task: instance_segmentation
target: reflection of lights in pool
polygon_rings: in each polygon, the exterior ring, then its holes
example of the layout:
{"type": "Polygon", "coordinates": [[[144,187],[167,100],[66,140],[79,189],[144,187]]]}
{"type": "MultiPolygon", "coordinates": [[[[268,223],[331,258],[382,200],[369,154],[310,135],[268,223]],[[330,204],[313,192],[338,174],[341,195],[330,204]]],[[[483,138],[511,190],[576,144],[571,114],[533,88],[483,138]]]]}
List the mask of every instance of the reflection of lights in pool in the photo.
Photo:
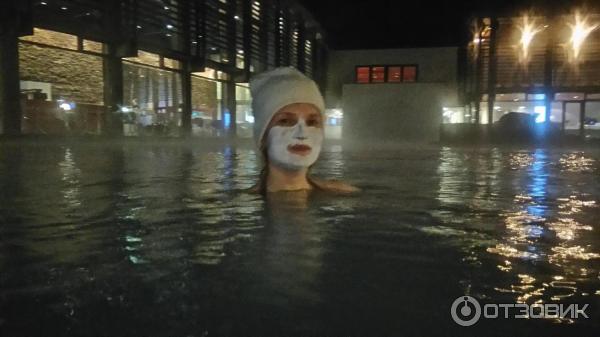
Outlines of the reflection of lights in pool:
{"type": "Polygon", "coordinates": [[[595,160],[592,158],[586,158],[583,154],[577,153],[571,154],[562,156],[559,161],[561,165],[566,171],[573,172],[588,172],[593,170],[595,160]]]}

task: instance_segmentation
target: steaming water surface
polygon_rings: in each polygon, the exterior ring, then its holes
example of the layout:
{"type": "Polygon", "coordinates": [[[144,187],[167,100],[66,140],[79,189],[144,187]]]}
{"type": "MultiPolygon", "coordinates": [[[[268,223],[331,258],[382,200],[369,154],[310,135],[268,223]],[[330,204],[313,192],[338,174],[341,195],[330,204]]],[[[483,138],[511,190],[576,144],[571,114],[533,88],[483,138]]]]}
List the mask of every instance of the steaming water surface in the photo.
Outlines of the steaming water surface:
{"type": "Polygon", "coordinates": [[[327,147],[314,171],[318,176],[348,180],[364,189],[355,196],[333,196],[320,193],[276,195],[267,199],[240,191],[251,186],[260,170],[253,149],[242,146],[204,147],[200,145],[112,144],[48,145],[0,143],[0,335],[115,335],[124,336],[303,335],[471,335],[544,334],[564,332],[592,333],[600,327],[600,154],[599,150],[487,148],[473,149],[440,147],[357,150],[334,145],[327,147]],[[455,298],[466,293],[485,303],[588,303],[588,320],[482,320],[470,329],[460,328],[451,320],[450,307],[455,298]]]}

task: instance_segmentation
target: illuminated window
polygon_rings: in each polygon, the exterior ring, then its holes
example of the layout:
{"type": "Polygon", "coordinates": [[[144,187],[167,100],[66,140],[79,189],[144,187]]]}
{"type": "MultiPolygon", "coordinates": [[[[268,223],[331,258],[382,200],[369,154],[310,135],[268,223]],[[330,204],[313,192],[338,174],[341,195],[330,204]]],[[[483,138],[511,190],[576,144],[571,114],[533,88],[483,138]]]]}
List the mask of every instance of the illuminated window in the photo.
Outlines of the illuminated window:
{"type": "Polygon", "coordinates": [[[34,34],[30,36],[26,36],[20,37],[20,40],[38,43],[68,49],[74,50],[78,50],[78,45],[77,36],[54,31],[37,28],[34,28],[34,34]]]}
{"type": "Polygon", "coordinates": [[[122,58],[125,60],[136,63],[152,66],[156,67],[160,67],[160,56],[157,54],[152,53],[143,51],[142,50],[138,50],[138,56],[136,57],[128,57],[122,58]]]}
{"type": "Polygon", "coordinates": [[[529,101],[544,100],[545,98],[545,94],[528,94],[527,96],[529,101]]]}
{"type": "Polygon", "coordinates": [[[179,61],[172,59],[164,57],[163,60],[163,64],[165,68],[176,69],[181,69],[181,65],[179,61]]]}
{"type": "Polygon", "coordinates": [[[356,82],[359,83],[369,83],[370,81],[370,68],[368,67],[357,67],[356,70],[356,82]]]}
{"type": "Polygon", "coordinates": [[[390,83],[413,82],[417,81],[418,71],[416,65],[390,65],[382,66],[379,65],[375,66],[356,66],[356,83],[390,83]]]}
{"type": "Polygon", "coordinates": [[[83,40],[83,50],[95,53],[102,54],[103,52],[103,47],[102,43],[89,40],[83,40]]]}
{"type": "Polygon", "coordinates": [[[403,82],[416,82],[417,78],[417,67],[415,66],[404,66],[403,69],[403,82]]]}
{"type": "Polygon", "coordinates": [[[402,67],[398,66],[389,66],[388,69],[388,82],[401,82],[402,80],[402,67]]]}
{"type": "Polygon", "coordinates": [[[385,67],[380,66],[382,67],[372,67],[371,70],[371,83],[381,83],[385,82],[385,67]]]}

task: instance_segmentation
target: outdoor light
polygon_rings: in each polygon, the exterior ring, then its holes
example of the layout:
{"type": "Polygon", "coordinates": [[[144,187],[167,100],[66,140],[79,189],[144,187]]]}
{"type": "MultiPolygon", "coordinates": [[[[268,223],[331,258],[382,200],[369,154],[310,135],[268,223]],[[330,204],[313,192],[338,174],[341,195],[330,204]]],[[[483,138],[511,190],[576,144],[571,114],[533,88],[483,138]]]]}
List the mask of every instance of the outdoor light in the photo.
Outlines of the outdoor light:
{"type": "Polygon", "coordinates": [[[166,27],[168,29],[173,29],[173,26],[171,24],[167,24],[166,27]]]}
{"type": "Polygon", "coordinates": [[[137,25],[136,28],[138,29],[142,29],[142,26],[141,25],[137,25]]]}
{"type": "Polygon", "coordinates": [[[70,111],[72,108],[71,104],[70,104],[66,102],[62,103],[58,106],[63,110],[66,111],[70,111]]]}
{"type": "Polygon", "coordinates": [[[578,59],[582,45],[584,41],[591,32],[596,29],[599,25],[597,24],[592,26],[587,24],[587,18],[582,18],[579,12],[575,12],[575,18],[574,23],[569,23],[572,32],[570,41],[572,49],[573,54],[573,59],[578,59]]]}
{"type": "MultiPolygon", "coordinates": [[[[330,111],[330,116],[334,118],[343,118],[343,110],[338,108],[328,110],[330,111]]],[[[445,108],[443,109],[448,109],[446,108],[445,108]]]]}
{"type": "Polygon", "coordinates": [[[43,2],[40,2],[41,5],[47,5],[47,2],[41,1],[43,2]]]}
{"type": "Polygon", "coordinates": [[[542,123],[546,121],[546,116],[545,111],[546,113],[546,107],[544,106],[535,106],[534,108],[534,112],[538,114],[537,115],[535,121],[537,123],[542,123]]]}
{"type": "Polygon", "coordinates": [[[64,6],[60,8],[62,9],[60,10],[67,10],[68,8],[64,6]]]}
{"type": "Polygon", "coordinates": [[[521,47],[522,57],[522,61],[526,62],[528,59],[528,50],[531,43],[536,34],[542,30],[540,28],[535,26],[535,21],[529,22],[529,16],[523,16],[522,24],[518,27],[521,32],[521,37],[519,43],[521,47]]]}
{"type": "Polygon", "coordinates": [[[166,10],[169,10],[169,7],[168,6],[164,6],[165,11],[166,10]]]}
{"type": "Polygon", "coordinates": [[[240,20],[240,17],[237,15],[235,15],[234,18],[236,20],[240,20]]]}

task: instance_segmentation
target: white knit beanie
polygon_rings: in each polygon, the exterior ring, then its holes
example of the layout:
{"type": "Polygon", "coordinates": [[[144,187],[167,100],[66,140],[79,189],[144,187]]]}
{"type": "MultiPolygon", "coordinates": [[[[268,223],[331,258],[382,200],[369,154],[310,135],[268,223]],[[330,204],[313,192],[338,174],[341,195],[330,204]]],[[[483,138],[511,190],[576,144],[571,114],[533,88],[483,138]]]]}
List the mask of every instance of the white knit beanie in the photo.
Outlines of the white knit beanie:
{"type": "Polygon", "coordinates": [[[313,104],[321,114],[324,110],[324,100],[315,82],[297,70],[291,67],[281,67],[257,75],[250,80],[250,87],[252,98],[252,109],[254,117],[254,137],[255,143],[259,146],[268,125],[275,113],[285,106],[295,103],[306,103],[313,104]]]}

